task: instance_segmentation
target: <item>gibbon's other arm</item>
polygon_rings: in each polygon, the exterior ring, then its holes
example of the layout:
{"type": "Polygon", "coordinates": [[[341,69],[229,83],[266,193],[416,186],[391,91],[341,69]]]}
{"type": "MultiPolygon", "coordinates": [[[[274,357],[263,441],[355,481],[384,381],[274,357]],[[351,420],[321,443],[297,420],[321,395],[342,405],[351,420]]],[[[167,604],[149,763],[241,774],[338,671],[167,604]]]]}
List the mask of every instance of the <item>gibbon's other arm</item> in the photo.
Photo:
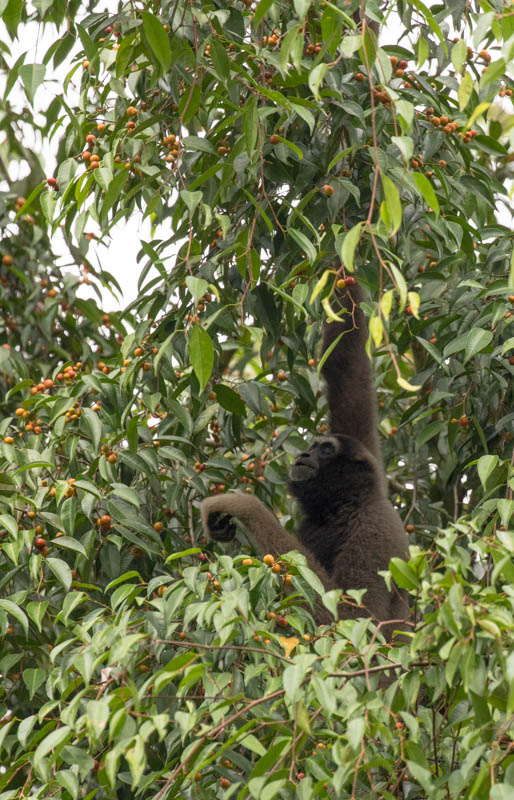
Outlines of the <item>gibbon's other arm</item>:
{"type": "Polygon", "coordinates": [[[372,453],[380,466],[382,459],[378,431],[378,419],[375,383],[370,360],[365,350],[368,333],[367,320],[359,305],[364,298],[363,289],[357,284],[349,288],[337,291],[336,300],[333,304],[333,309],[343,322],[325,322],[323,330],[323,354],[336,341],[333,349],[322,367],[322,375],[326,382],[330,427],[331,433],[347,435],[360,441],[372,453]]]}
{"type": "Polygon", "coordinates": [[[209,537],[219,541],[229,541],[235,536],[235,527],[231,518],[239,520],[248,531],[251,540],[261,556],[269,553],[276,557],[293,550],[299,551],[306,557],[309,567],[317,574],[327,590],[333,588],[330,576],[308,548],[304,547],[298,539],[287,532],[258,498],[252,495],[232,493],[207,498],[201,502],[201,512],[204,531],[209,537]]]}
{"type": "MultiPolygon", "coordinates": [[[[213,539],[221,541],[229,541],[234,537],[236,529],[232,519],[238,519],[246,528],[253,544],[262,556],[269,553],[277,557],[292,550],[297,550],[305,556],[309,567],[318,575],[326,590],[336,588],[327,572],[309,549],[304,547],[298,539],[290,535],[279,523],[273,514],[255,496],[231,493],[207,498],[201,503],[201,510],[204,532],[213,539]]],[[[318,624],[329,624],[333,622],[332,616],[323,605],[320,597],[316,595],[314,617],[318,624]]]]}

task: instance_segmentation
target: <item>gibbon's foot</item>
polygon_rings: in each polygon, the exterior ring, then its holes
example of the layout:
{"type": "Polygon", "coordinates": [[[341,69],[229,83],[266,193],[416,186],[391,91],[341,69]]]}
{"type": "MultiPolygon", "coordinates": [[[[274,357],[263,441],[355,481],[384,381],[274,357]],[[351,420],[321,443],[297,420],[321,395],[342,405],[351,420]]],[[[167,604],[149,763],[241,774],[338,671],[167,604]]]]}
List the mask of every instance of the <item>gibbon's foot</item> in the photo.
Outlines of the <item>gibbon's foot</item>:
{"type": "Polygon", "coordinates": [[[236,526],[230,515],[223,512],[215,511],[209,513],[207,521],[209,532],[212,538],[217,541],[227,542],[232,540],[235,536],[236,532],[236,526]]]}

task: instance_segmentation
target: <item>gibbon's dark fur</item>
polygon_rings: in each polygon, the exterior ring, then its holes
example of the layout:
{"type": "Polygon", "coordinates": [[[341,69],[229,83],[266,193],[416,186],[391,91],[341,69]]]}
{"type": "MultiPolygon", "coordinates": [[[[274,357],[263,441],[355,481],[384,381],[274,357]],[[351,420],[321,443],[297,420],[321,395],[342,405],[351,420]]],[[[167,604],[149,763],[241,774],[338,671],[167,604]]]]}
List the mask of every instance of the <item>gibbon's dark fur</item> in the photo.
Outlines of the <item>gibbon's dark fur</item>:
{"type": "MultiPolygon", "coordinates": [[[[326,382],[331,434],[317,438],[309,448],[297,457],[291,469],[289,487],[301,506],[303,517],[296,538],[284,530],[275,517],[256,497],[235,493],[210,497],[202,502],[201,511],[205,532],[218,541],[229,541],[235,534],[234,518],[242,523],[260,555],[270,553],[276,556],[295,549],[304,554],[311,569],[317,573],[326,589],[368,589],[363,599],[363,608],[347,603],[340,603],[339,618],[355,618],[368,615],[381,622],[392,620],[391,624],[382,627],[386,638],[391,638],[395,629],[402,629],[401,621],[408,617],[407,596],[394,585],[390,593],[378,571],[387,569],[391,557],[406,557],[409,543],[402,522],[386,495],[387,481],[382,463],[377,427],[376,394],[370,361],[365,351],[367,336],[366,319],[359,305],[363,297],[362,289],[356,285],[339,297],[341,322],[326,322],[324,328],[323,353],[335,342],[333,349],[323,365],[322,374],[326,382]]],[[[331,616],[319,600],[314,612],[318,623],[331,623],[331,616]]]]}

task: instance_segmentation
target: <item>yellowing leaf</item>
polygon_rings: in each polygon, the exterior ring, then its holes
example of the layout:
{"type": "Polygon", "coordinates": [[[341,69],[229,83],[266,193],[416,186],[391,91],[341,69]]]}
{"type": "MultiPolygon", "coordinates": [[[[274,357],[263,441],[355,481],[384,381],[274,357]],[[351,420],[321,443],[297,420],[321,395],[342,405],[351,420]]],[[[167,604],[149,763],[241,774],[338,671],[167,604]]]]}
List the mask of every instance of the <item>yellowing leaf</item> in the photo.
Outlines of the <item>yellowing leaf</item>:
{"type": "Polygon", "coordinates": [[[316,298],[323,290],[327,282],[328,278],[330,274],[335,274],[335,270],[330,270],[326,269],[323,274],[316,284],[311,295],[310,302],[312,304],[316,298]]]}
{"type": "Polygon", "coordinates": [[[460,83],[458,91],[459,108],[462,112],[465,109],[470,99],[471,95],[473,91],[473,80],[469,72],[465,72],[460,83]]]}
{"type": "Polygon", "coordinates": [[[420,295],[416,292],[411,292],[413,291],[407,293],[408,303],[412,311],[413,316],[417,319],[419,319],[420,295]]]}
{"type": "Polygon", "coordinates": [[[421,385],[413,385],[408,382],[408,381],[401,377],[398,377],[397,380],[399,386],[407,391],[417,391],[421,389],[421,385]]]}
{"type": "Polygon", "coordinates": [[[380,302],[380,310],[383,317],[388,320],[390,315],[394,293],[394,290],[387,290],[383,295],[380,302]]]}
{"type": "Polygon", "coordinates": [[[295,637],[284,637],[280,636],[280,641],[284,649],[285,656],[288,658],[299,643],[301,641],[295,637]]]}
{"type": "Polygon", "coordinates": [[[466,129],[470,128],[478,117],[482,115],[492,104],[488,102],[482,102],[475,108],[466,125],[466,129]]]}
{"type": "Polygon", "coordinates": [[[375,347],[379,347],[382,341],[383,337],[383,324],[381,318],[377,316],[373,316],[369,321],[369,329],[375,345],[375,347]]]}
{"type": "Polygon", "coordinates": [[[342,322],[344,321],[343,317],[337,315],[333,310],[330,305],[329,298],[327,297],[322,300],[322,306],[329,320],[336,322],[342,322]]]}

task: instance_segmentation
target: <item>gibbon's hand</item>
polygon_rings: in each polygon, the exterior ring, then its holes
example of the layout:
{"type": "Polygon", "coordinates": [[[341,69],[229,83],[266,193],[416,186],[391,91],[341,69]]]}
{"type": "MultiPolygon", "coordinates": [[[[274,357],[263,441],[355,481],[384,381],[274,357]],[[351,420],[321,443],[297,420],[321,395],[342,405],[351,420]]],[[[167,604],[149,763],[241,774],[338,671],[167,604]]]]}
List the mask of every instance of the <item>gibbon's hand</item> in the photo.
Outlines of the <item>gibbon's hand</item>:
{"type": "Polygon", "coordinates": [[[231,541],[235,537],[236,531],[236,526],[230,515],[219,511],[213,511],[208,514],[207,523],[209,533],[212,539],[223,542],[231,541]]]}

